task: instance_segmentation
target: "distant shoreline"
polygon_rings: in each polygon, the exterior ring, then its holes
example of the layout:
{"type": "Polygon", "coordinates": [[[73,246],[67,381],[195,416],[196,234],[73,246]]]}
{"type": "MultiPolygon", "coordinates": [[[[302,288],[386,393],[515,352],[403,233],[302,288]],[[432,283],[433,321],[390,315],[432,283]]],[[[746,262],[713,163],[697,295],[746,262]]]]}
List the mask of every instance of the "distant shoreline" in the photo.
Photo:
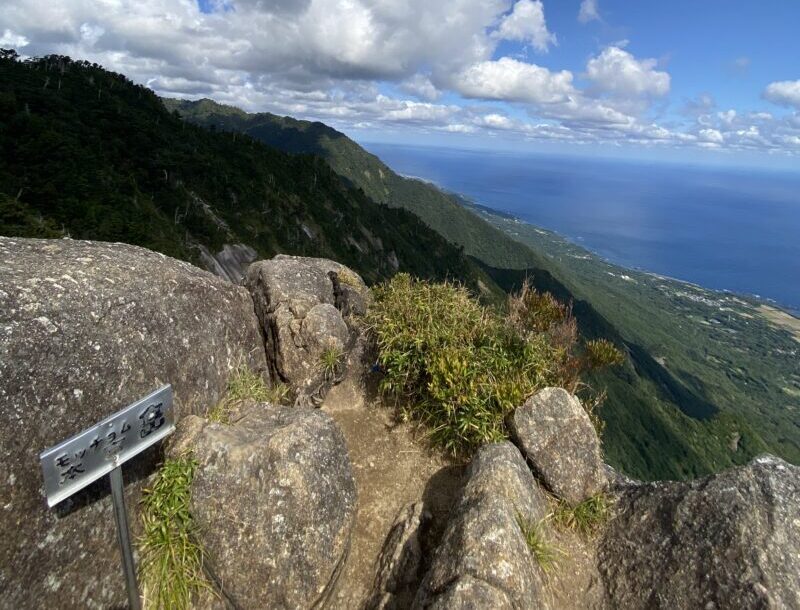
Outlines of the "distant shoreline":
{"type": "MultiPolygon", "coordinates": [[[[543,231],[565,241],[593,257],[623,270],[640,273],[715,293],[725,294],[749,300],[762,305],[776,309],[794,319],[800,327],[800,309],[757,294],[739,292],[722,288],[713,288],[687,280],[660,273],[655,272],[639,267],[625,265],[609,259],[600,254],[589,249],[584,245],[552,229],[542,227],[519,217],[513,213],[502,210],[498,210],[474,200],[469,196],[446,189],[433,180],[418,176],[400,173],[405,178],[416,180],[433,186],[442,192],[454,198],[463,206],[474,212],[476,210],[532,227],[536,230],[543,231]]],[[[800,333],[796,328],[795,332],[800,333]]]]}

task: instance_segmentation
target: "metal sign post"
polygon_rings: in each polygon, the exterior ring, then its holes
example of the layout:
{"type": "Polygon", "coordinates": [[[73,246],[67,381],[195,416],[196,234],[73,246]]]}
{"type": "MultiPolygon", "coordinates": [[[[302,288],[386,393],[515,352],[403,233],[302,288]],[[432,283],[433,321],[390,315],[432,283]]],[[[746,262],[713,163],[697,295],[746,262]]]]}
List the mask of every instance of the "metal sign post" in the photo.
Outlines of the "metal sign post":
{"type": "Polygon", "coordinates": [[[124,498],[122,464],[161,440],[174,431],[174,413],[172,409],[172,385],[167,385],[72,437],[42,452],[40,458],[48,506],[52,507],[109,473],[112,498],[123,567],[131,610],[140,610],[140,603],[124,498]]]}

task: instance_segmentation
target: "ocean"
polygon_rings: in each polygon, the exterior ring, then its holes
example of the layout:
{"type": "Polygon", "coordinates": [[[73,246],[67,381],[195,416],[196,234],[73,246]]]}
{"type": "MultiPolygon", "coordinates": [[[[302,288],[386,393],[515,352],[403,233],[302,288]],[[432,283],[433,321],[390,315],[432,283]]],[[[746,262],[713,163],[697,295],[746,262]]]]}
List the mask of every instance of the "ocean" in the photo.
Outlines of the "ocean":
{"type": "Polygon", "coordinates": [[[443,188],[466,196],[473,201],[553,231],[616,264],[685,280],[710,288],[755,295],[772,300],[796,313],[800,311],[800,168],[797,173],[775,171],[710,167],[518,153],[474,151],[368,143],[363,145],[399,173],[431,181],[443,188]]]}

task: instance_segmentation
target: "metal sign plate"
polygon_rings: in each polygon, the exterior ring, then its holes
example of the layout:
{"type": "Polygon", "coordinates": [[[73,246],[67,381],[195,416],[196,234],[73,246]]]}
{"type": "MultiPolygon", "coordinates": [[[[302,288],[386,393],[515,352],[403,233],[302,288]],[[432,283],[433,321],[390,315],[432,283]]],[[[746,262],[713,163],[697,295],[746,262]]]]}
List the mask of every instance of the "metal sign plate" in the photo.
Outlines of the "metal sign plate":
{"type": "Polygon", "coordinates": [[[174,413],[172,407],[172,385],[167,385],[65,441],[44,451],[40,455],[48,506],[51,507],[110,472],[111,470],[158,442],[174,430],[174,413]]]}

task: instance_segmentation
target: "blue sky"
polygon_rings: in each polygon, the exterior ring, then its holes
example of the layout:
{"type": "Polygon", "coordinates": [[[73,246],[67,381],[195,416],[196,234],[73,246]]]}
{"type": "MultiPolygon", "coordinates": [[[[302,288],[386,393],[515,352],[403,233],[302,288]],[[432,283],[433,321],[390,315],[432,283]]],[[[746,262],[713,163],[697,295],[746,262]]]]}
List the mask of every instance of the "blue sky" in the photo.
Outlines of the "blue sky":
{"type": "Polygon", "coordinates": [[[523,149],[790,167],[796,166],[800,152],[800,3],[792,1],[733,2],[720,0],[670,1],[560,0],[269,0],[118,0],[109,3],[90,0],[8,0],[0,6],[0,45],[31,55],[58,52],[101,63],[168,96],[193,98],[208,97],[253,111],[268,111],[327,122],[362,141],[408,142],[457,147],[523,149]]]}
{"type": "Polygon", "coordinates": [[[601,0],[602,20],[581,24],[574,18],[574,3],[552,3],[552,29],[559,33],[559,44],[541,59],[544,66],[567,66],[579,72],[587,57],[606,45],[619,40],[630,40],[628,48],[635,56],[658,58],[661,67],[669,72],[672,78],[671,98],[675,102],[694,97],[704,92],[712,94],[723,107],[757,110],[775,110],[774,106],[762,100],[761,93],[769,82],[800,79],[800,3],[786,0],[765,0],[757,2],[706,0],[658,2],[601,0]]]}

